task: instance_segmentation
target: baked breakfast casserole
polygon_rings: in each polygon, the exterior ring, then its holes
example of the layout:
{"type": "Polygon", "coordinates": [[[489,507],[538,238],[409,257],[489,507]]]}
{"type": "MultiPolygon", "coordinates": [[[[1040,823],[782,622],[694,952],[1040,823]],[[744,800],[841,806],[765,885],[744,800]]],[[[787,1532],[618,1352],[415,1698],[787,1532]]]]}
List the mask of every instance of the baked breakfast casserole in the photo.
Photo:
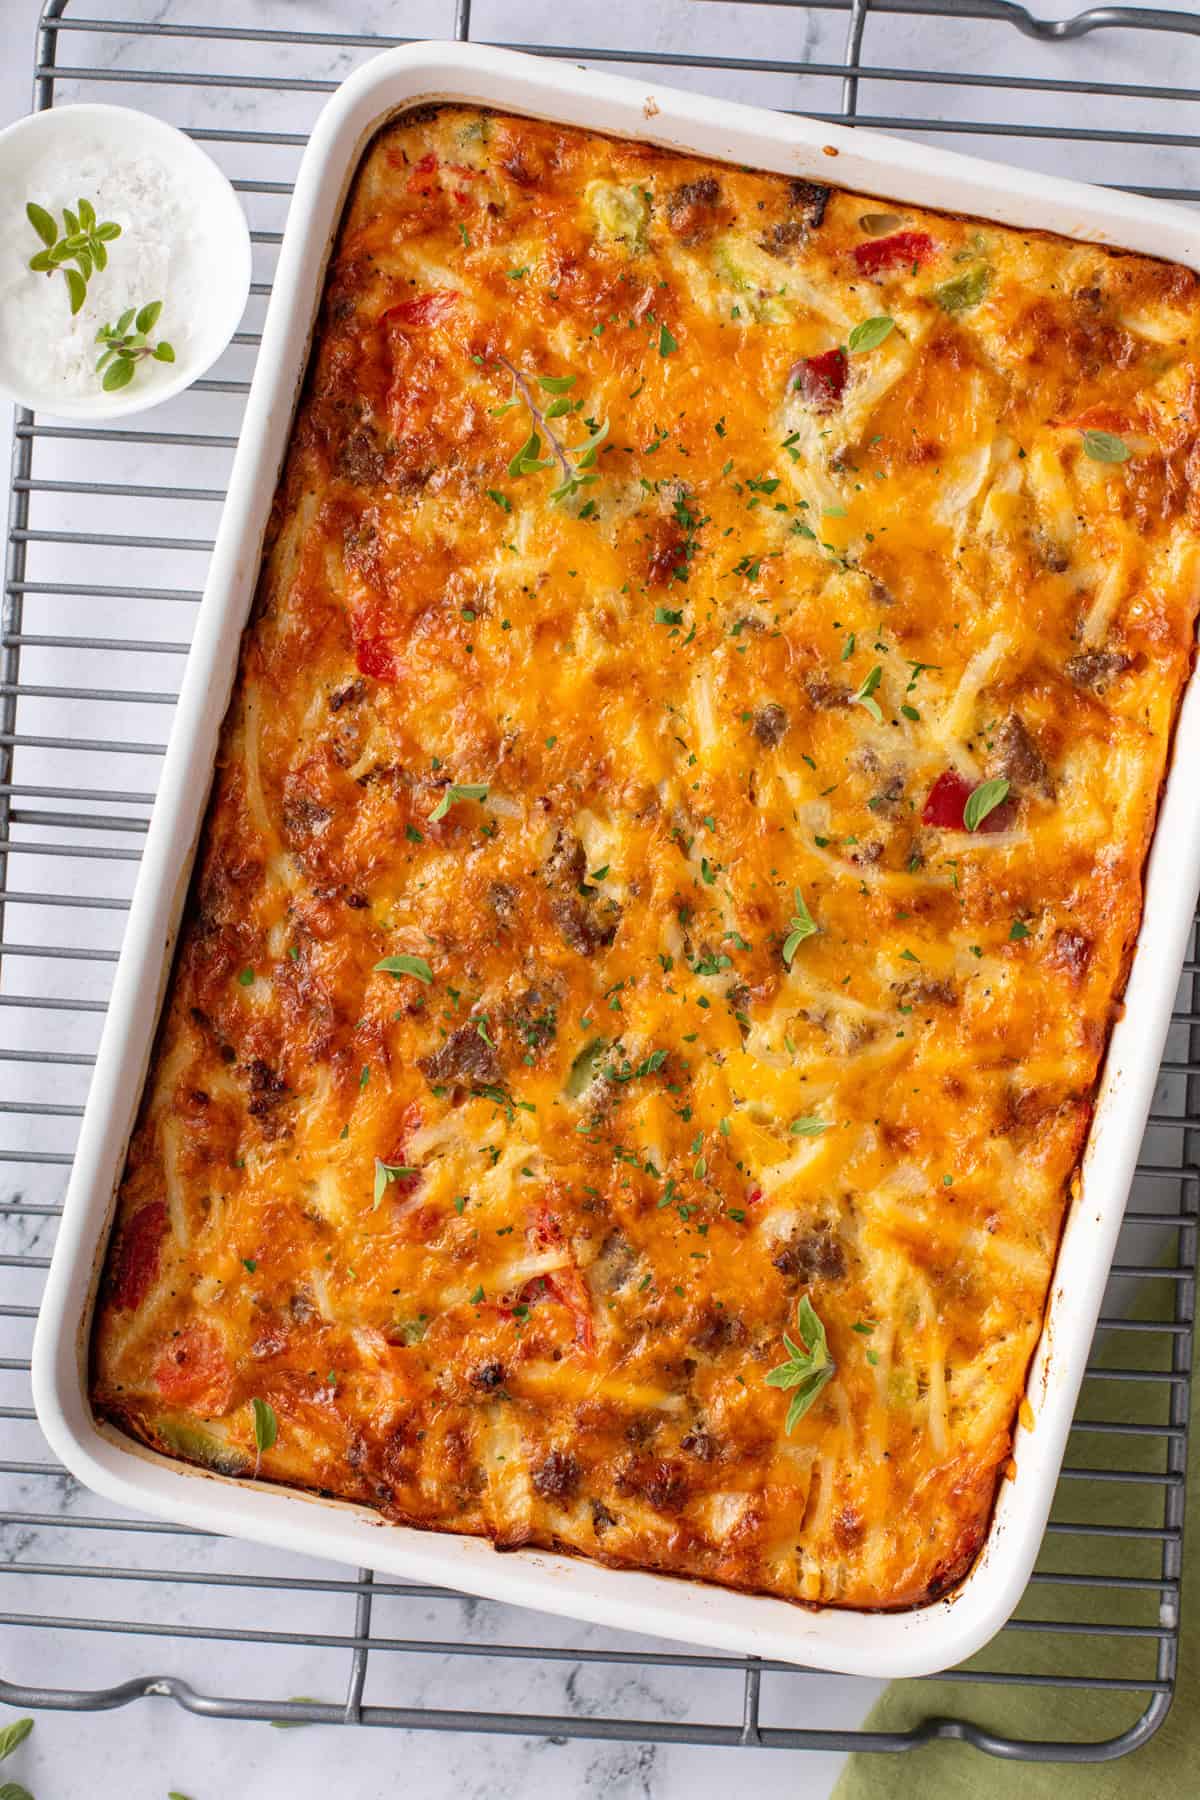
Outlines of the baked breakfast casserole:
{"type": "Polygon", "coordinates": [[[94,1409],[144,1443],[222,1474],[276,1481],[373,1507],[392,1521],[576,1553],[810,1603],[876,1608],[920,1605],[960,1581],[987,1535],[1141,912],[1143,867],[1192,648],[1200,569],[1200,300],[1191,271],[1138,255],[889,203],[562,127],[450,104],[405,114],[369,146],[334,247],[308,375],[274,508],[162,1024],[123,1178],[92,1343],[94,1409]]]}

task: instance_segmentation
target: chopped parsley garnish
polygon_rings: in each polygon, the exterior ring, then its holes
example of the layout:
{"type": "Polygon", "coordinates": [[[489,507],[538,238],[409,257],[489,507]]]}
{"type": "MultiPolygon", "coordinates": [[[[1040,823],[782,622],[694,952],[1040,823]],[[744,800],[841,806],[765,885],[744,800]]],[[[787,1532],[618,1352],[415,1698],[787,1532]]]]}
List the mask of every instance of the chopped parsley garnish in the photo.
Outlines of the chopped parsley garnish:
{"type": "Polygon", "coordinates": [[[511,502],[505,494],[499,490],[490,487],[487,492],[489,498],[505,513],[511,513],[512,509],[511,502]]]}
{"type": "Polygon", "coordinates": [[[1033,933],[1021,920],[1013,920],[1009,935],[1009,941],[1019,941],[1030,937],[1033,933]]]}
{"type": "Polygon", "coordinates": [[[239,974],[237,979],[240,985],[247,987],[253,983],[255,979],[255,973],[252,967],[245,967],[239,974]]]}
{"type": "Polygon", "coordinates": [[[665,323],[661,323],[658,345],[659,356],[665,359],[678,349],[678,344],[665,323]]]}

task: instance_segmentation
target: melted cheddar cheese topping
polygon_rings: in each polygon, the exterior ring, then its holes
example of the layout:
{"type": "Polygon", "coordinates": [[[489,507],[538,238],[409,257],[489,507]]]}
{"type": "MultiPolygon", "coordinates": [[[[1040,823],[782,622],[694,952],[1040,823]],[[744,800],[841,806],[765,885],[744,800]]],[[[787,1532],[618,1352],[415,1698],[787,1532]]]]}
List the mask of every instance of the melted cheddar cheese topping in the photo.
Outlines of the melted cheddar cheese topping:
{"type": "Polygon", "coordinates": [[[1200,575],[1200,300],[1192,272],[1127,253],[900,206],[544,124],[449,106],[402,118],[365,155],[333,253],[314,353],[272,519],[164,1019],[126,1169],[93,1344],[97,1411],[168,1454],[365,1503],[399,1522],[546,1546],[814,1603],[893,1608],[929,1600],[962,1577],[985,1537],[1140,916],[1142,870],[1191,649],[1200,575]],[[786,1430],[792,1393],[768,1382],[808,1300],[834,1364],[786,1430]]]}

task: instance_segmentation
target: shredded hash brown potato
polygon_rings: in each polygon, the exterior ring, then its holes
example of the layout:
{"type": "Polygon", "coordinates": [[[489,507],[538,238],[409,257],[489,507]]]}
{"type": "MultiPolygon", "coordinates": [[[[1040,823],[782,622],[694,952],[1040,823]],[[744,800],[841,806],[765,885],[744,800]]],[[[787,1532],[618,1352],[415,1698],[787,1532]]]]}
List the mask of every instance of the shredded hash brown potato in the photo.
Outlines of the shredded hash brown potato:
{"type": "Polygon", "coordinates": [[[1200,514],[1198,278],[1180,266],[452,105],[403,117],[368,149],[333,253],[312,360],[274,510],[159,1041],[124,1176],[93,1342],[96,1411],[174,1457],[362,1502],[398,1522],[576,1553],[816,1604],[882,1608],[923,1604],[961,1580],[985,1539],[1141,914],[1143,866],[1194,640],[1200,514]]]}

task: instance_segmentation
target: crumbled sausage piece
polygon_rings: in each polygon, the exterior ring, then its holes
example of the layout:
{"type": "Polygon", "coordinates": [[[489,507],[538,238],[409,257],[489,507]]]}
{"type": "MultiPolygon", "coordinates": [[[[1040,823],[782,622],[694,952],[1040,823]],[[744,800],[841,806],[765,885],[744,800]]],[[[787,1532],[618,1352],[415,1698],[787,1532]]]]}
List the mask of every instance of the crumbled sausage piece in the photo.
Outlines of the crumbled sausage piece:
{"type": "Polygon", "coordinates": [[[895,816],[904,792],[904,773],[897,773],[890,777],[880,790],[870,798],[870,808],[876,815],[890,818],[895,816]]]}
{"type": "Polygon", "coordinates": [[[681,1449],[702,1462],[707,1463],[715,1460],[719,1454],[719,1446],[716,1439],[703,1427],[694,1427],[681,1440],[681,1449]]]}
{"type": "Polygon", "coordinates": [[[802,219],[791,219],[774,224],[766,234],[758,239],[758,246],[768,254],[778,258],[785,258],[791,250],[805,242],[808,234],[807,225],[802,219]]]}
{"type": "Polygon", "coordinates": [[[606,1237],[597,1256],[588,1269],[589,1281],[594,1288],[607,1292],[616,1291],[628,1281],[638,1264],[638,1253],[621,1231],[614,1229],[606,1237]]]}
{"type": "Polygon", "coordinates": [[[795,178],[789,183],[788,198],[789,207],[802,211],[804,224],[813,229],[821,227],[832,190],[826,185],[801,178],[795,178]]]}
{"type": "Polygon", "coordinates": [[[506,1372],[503,1364],[498,1359],[491,1359],[475,1367],[470,1376],[471,1385],[484,1392],[492,1392],[502,1385],[506,1372]]]}
{"type": "Polygon", "coordinates": [[[338,452],[336,460],[336,472],[357,486],[373,486],[381,484],[386,478],[387,458],[367,430],[363,429],[354,432],[345,439],[338,452]]]}
{"type": "Polygon", "coordinates": [[[1093,949],[1092,940],[1079,932],[1061,927],[1054,933],[1048,959],[1052,964],[1064,970],[1077,979],[1085,974],[1089,965],[1093,949]]]}
{"type": "Polygon", "coordinates": [[[572,1499],[577,1491],[581,1473],[579,1463],[573,1454],[553,1448],[532,1472],[531,1478],[534,1489],[543,1498],[552,1500],[565,1501],[572,1499]]]}
{"type": "Polygon", "coordinates": [[[1075,687],[1090,689],[1098,694],[1102,694],[1113,678],[1130,667],[1130,658],[1120,653],[1100,650],[1089,650],[1070,658],[1064,666],[1064,672],[1075,687]]]}
{"type": "Polygon", "coordinates": [[[362,699],[366,691],[366,683],[361,679],[357,679],[331,695],[328,703],[330,712],[337,713],[345,706],[355,704],[362,699]]]}
{"type": "Polygon", "coordinates": [[[993,777],[1006,777],[1016,787],[1038,792],[1048,798],[1053,795],[1053,785],[1045,762],[1035,742],[1018,714],[1013,713],[1007,716],[995,734],[991,756],[988,765],[988,774],[993,777]]]}
{"type": "Polygon", "coordinates": [[[285,782],[282,809],[282,825],[285,842],[292,848],[302,848],[309,840],[323,836],[332,818],[331,810],[303,792],[299,784],[299,779],[289,776],[285,782]]]}
{"type": "Polygon", "coordinates": [[[785,710],[778,703],[770,702],[758,710],[753,719],[753,733],[759,743],[769,748],[777,746],[782,740],[788,729],[789,721],[785,710]]]}
{"type": "Polygon", "coordinates": [[[551,850],[545,861],[544,870],[547,879],[554,884],[578,887],[583,883],[587,870],[586,851],[579,838],[560,829],[557,833],[551,850]]]}
{"type": "Polygon", "coordinates": [[[552,999],[536,988],[530,988],[514,1002],[511,1014],[512,1023],[523,1043],[531,1048],[540,1048],[555,1039],[557,1028],[556,1014],[552,999]]]}
{"type": "Polygon", "coordinates": [[[617,1474],[616,1483],[618,1491],[643,1497],[648,1504],[657,1511],[668,1513],[680,1511],[688,1498],[689,1486],[687,1478],[681,1466],[667,1458],[651,1463],[629,1463],[617,1474]]]}
{"type": "Polygon", "coordinates": [[[745,1329],[741,1321],[726,1308],[711,1305],[706,1309],[690,1339],[691,1343],[703,1353],[714,1354],[732,1344],[741,1342],[745,1335],[745,1329]]]}
{"type": "Polygon", "coordinates": [[[599,1499],[592,1499],[592,1519],[594,1532],[597,1537],[601,1537],[610,1529],[618,1525],[619,1521],[599,1499]]]}
{"type": "Polygon", "coordinates": [[[621,909],[611,902],[599,917],[592,908],[573,896],[561,896],[552,901],[551,910],[555,922],[568,945],[582,955],[591,956],[598,950],[612,943],[620,921],[621,909]]]}
{"type": "Polygon", "coordinates": [[[489,885],[486,897],[487,903],[499,921],[508,921],[514,916],[518,897],[517,890],[509,884],[499,880],[494,880],[489,885]]]}
{"type": "Polygon", "coordinates": [[[718,213],[721,202],[721,188],[713,176],[705,176],[695,181],[682,184],[668,195],[666,205],[668,225],[673,234],[685,243],[695,243],[711,235],[718,222],[718,213]]]}
{"type": "Polygon", "coordinates": [[[285,1099],[287,1092],[286,1082],[261,1059],[256,1057],[247,1066],[251,1098],[248,1110],[251,1116],[260,1118],[285,1099]]]}
{"type": "Polygon", "coordinates": [[[847,1271],[843,1247],[829,1224],[823,1224],[796,1233],[773,1258],[773,1266],[789,1279],[807,1282],[815,1278],[834,1280],[842,1279],[847,1271]]]}
{"type": "Polygon", "coordinates": [[[418,1065],[430,1083],[434,1085],[456,1081],[466,1081],[484,1084],[497,1084],[501,1078],[501,1070],[496,1050],[480,1035],[476,1025],[469,1023],[457,1028],[439,1049],[428,1056],[420,1059],[418,1065]]]}
{"type": "Polygon", "coordinates": [[[833,709],[848,705],[851,698],[851,689],[843,684],[830,682],[823,677],[813,676],[805,681],[805,691],[811,704],[816,708],[833,709]]]}
{"type": "Polygon", "coordinates": [[[958,1005],[959,995],[954,983],[948,979],[935,979],[928,977],[918,977],[904,983],[899,988],[899,997],[902,1003],[911,1006],[934,1004],[950,1007],[958,1005]]]}

